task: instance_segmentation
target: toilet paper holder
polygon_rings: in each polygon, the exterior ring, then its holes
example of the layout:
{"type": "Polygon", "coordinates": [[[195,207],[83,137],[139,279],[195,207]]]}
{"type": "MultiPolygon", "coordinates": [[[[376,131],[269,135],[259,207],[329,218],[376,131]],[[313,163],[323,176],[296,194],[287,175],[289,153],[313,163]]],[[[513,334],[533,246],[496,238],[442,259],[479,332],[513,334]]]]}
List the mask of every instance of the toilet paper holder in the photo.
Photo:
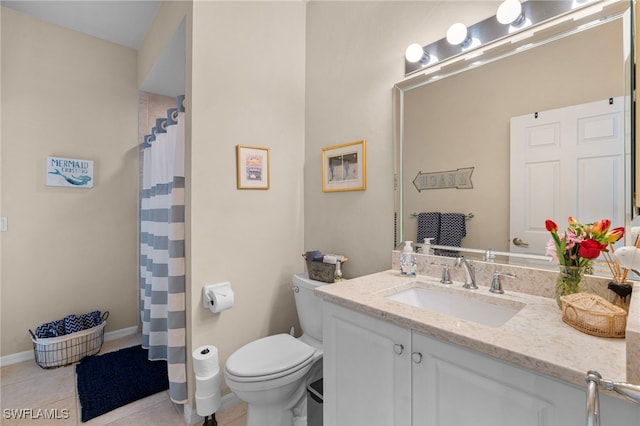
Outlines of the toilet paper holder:
{"type": "Polygon", "coordinates": [[[226,281],[228,282],[224,282],[213,284],[203,286],[202,291],[203,308],[210,310],[214,307],[215,299],[216,297],[219,300],[230,300],[232,305],[233,303],[234,294],[231,288],[230,282],[226,281]]]}

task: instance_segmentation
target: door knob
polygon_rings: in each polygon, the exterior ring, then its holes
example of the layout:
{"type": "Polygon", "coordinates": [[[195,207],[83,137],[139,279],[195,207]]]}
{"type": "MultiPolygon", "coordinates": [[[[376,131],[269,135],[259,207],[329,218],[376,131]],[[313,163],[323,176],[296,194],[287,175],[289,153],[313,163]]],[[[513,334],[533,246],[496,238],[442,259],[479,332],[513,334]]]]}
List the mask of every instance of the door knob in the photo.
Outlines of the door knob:
{"type": "Polygon", "coordinates": [[[529,246],[527,242],[526,244],[521,238],[517,237],[515,237],[512,241],[514,245],[522,247],[526,247],[525,248],[529,246]]]}
{"type": "Polygon", "coordinates": [[[399,355],[403,353],[404,347],[402,344],[394,344],[394,352],[399,355]]]}

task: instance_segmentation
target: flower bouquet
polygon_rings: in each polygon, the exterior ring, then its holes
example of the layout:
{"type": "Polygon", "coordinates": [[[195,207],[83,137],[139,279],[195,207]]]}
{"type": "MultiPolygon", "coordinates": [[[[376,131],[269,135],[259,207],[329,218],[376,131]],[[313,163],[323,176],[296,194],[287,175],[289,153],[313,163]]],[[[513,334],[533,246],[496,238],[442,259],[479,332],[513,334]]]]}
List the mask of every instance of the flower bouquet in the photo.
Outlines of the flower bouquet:
{"type": "Polygon", "coordinates": [[[582,224],[570,216],[568,220],[568,226],[565,232],[558,234],[558,224],[551,220],[545,220],[546,230],[551,233],[552,239],[547,243],[546,254],[551,256],[554,261],[558,263],[560,270],[556,286],[556,297],[559,307],[561,304],[560,297],[567,294],[581,292],[580,284],[585,273],[591,273],[592,269],[591,261],[597,258],[602,254],[608,265],[615,280],[622,278],[623,273],[617,261],[612,255],[614,251],[613,244],[619,240],[624,234],[624,227],[617,227],[610,230],[611,222],[608,218],[592,223],[582,224]]]}

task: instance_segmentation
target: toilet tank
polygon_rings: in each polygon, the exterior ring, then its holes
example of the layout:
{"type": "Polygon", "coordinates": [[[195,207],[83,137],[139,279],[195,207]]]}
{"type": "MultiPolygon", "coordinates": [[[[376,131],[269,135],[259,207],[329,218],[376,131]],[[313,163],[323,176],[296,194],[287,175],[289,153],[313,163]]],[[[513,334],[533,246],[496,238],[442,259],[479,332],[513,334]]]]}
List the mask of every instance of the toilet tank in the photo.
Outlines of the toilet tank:
{"type": "Polygon", "coordinates": [[[314,290],[316,287],[327,284],[327,283],[309,279],[307,273],[301,273],[293,275],[293,285],[296,307],[301,327],[304,333],[321,342],[322,340],[322,302],[321,298],[315,295],[314,290]]]}

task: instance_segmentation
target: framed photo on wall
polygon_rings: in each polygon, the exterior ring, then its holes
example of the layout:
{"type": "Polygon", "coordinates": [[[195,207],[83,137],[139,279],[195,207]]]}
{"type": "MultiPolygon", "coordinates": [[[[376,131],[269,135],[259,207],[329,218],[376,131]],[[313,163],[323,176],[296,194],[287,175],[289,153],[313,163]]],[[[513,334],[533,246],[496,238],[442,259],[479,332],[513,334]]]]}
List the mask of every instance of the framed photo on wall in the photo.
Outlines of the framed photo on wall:
{"type": "Polygon", "coordinates": [[[237,171],[237,189],[269,189],[270,181],[269,182],[270,171],[269,148],[238,145],[236,147],[237,171]]]}
{"type": "Polygon", "coordinates": [[[360,141],[351,142],[322,149],[322,192],[354,191],[366,189],[366,140],[358,140],[360,141]]]}

